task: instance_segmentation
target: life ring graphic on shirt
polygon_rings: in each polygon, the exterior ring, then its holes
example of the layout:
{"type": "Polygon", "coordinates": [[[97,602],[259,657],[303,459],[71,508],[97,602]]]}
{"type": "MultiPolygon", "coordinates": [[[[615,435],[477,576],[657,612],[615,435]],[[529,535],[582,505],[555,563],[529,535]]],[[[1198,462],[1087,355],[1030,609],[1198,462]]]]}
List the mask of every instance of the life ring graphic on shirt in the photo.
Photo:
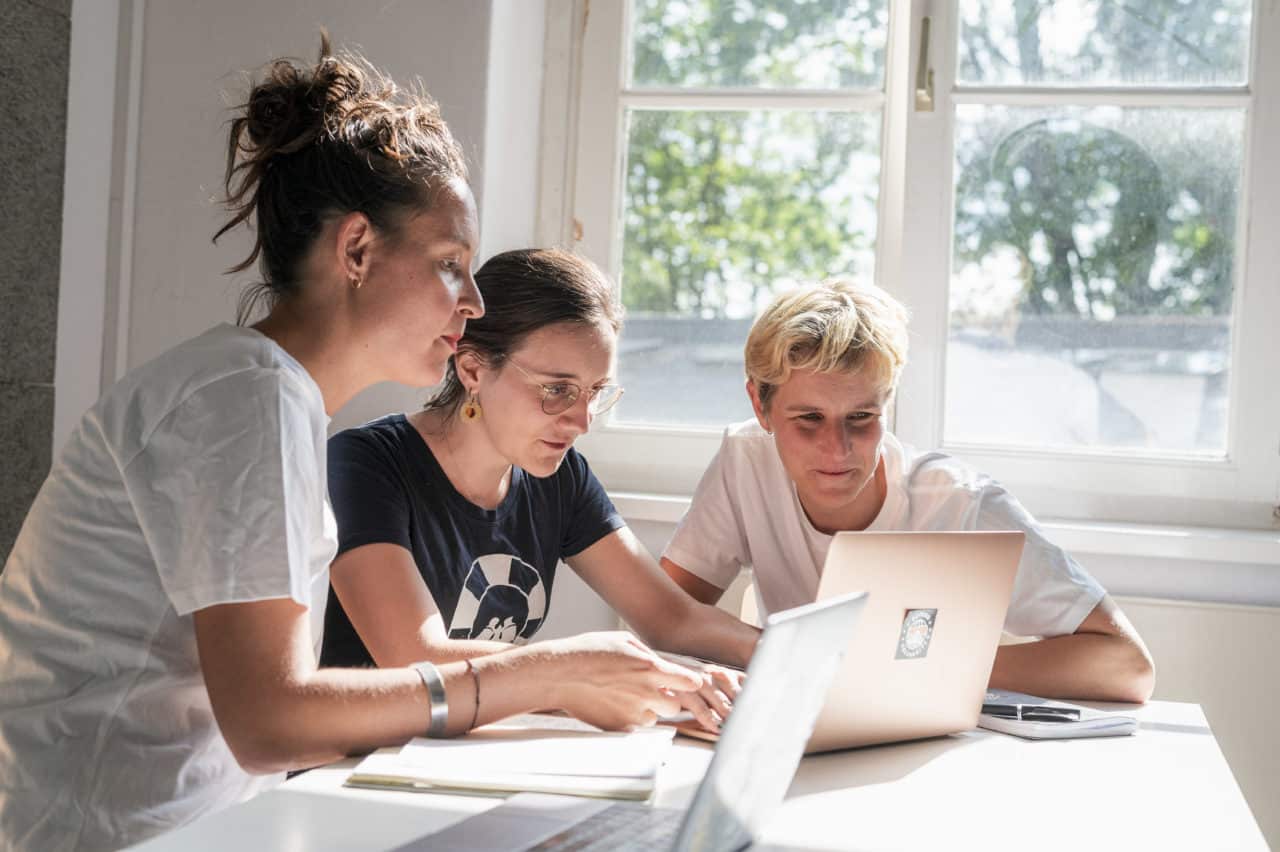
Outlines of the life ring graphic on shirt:
{"type": "Polygon", "coordinates": [[[547,603],[546,590],[539,573],[530,565],[511,554],[489,554],[478,558],[471,564],[451,620],[449,637],[456,639],[478,639],[523,644],[539,629],[545,618],[547,603]]]}

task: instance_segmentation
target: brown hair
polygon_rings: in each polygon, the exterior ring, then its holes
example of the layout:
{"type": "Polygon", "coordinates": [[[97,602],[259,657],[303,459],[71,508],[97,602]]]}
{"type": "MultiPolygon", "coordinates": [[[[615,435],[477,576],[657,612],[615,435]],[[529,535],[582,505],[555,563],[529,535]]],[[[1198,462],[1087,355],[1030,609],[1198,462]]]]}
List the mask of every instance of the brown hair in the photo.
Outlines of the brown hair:
{"type": "MultiPolygon", "coordinates": [[[[621,327],[623,311],[610,281],[599,268],[586,259],[560,249],[523,249],[501,253],[490,258],[476,273],[475,280],[484,302],[485,314],[478,319],[468,320],[463,338],[459,342],[458,353],[471,352],[490,368],[498,368],[536,330],[559,323],[593,324],[606,321],[616,333],[621,327]]],[[[446,418],[454,414],[467,393],[456,372],[455,359],[450,359],[440,390],[425,404],[424,409],[444,411],[446,418]]]]}
{"type": "Polygon", "coordinates": [[[300,264],[327,220],[356,210],[367,216],[374,227],[395,237],[406,213],[431,207],[436,190],[453,178],[467,179],[466,159],[441,116],[439,107],[420,87],[406,92],[354,52],[331,53],[328,33],[322,32],[319,62],[309,67],[289,58],[272,61],[230,123],[224,202],[233,214],[214,236],[214,240],[253,217],[257,237],[249,256],[227,271],[240,272],[258,261],[262,279],[242,294],[237,321],[243,323],[263,297],[270,307],[295,294],[300,286],[300,264]]]}

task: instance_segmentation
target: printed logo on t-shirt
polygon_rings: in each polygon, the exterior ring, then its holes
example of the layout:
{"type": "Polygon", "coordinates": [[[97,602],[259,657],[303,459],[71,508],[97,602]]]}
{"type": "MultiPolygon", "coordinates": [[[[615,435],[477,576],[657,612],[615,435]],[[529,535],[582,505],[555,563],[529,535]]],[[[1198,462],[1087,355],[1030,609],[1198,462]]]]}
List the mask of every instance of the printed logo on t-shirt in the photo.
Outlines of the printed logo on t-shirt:
{"type": "Polygon", "coordinates": [[[538,572],[516,556],[508,554],[490,554],[478,558],[471,564],[450,623],[449,637],[456,639],[478,639],[523,644],[539,629],[545,617],[547,602],[545,588],[538,572]]]}

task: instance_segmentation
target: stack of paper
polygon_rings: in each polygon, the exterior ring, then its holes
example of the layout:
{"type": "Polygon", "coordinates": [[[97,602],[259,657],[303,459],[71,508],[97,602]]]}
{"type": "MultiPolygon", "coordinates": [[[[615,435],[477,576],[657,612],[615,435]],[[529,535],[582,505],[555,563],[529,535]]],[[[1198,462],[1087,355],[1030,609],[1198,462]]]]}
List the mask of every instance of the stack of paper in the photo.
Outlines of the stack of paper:
{"type": "Polygon", "coordinates": [[[346,781],[346,786],[417,791],[504,795],[524,791],[638,800],[647,799],[654,789],[657,772],[667,755],[674,732],[669,728],[650,728],[628,733],[608,733],[566,717],[529,714],[478,729],[459,739],[414,739],[395,754],[372,754],[361,762],[346,781]]]}
{"type": "Polygon", "coordinates": [[[1020,708],[1011,715],[996,715],[985,712],[979,715],[978,727],[1029,739],[1058,739],[1117,736],[1133,734],[1137,729],[1137,720],[1134,716],[1098,711],[1093,709],[1004,690],[988,690],[983,707],[1020,708]],[[1053,719],[1059,710],[1079,717],[1067,720],[1053,719]]]}

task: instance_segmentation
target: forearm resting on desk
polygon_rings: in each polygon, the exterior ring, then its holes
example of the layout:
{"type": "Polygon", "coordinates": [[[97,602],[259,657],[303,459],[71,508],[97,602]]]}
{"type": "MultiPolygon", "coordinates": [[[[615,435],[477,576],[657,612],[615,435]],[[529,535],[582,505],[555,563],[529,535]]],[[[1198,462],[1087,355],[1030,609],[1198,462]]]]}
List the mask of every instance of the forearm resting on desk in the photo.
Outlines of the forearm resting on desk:
{"type": "Polygon", "coordinates": [[[1051,698],[1143,703],[1150,698],[1154,685],[1154,665],[1144,644],[1124,615],[1109,597],[1105,596],[1073,634],[1000,647],[997,652],[990,681],[990,686],[1051,698]]]}
{"type": "MultiPolygon", "coordinates": [[[[217,723],[235,758],[247,772],[270,773],[309,767],[386,745],[401,743],[426,731],[430,715],[430,701],[420,676],[411,669],[316,669],[307,609],[290,599],[275,599],[215,606],[196,612],[194,621],[201,671],[217,723]]],[[[449,705],[448,731],[460,731],[468,725],[476,697],[464,663],[440,666],[449,705]]]]}
{"type": "MultiPolygon", "coordinates": [[[[431,701],[418,673],[410,669],[316,669],[307,609],[288,598],[212,606],[195,613],[196,638],[203,678],[218,725],[236,759],[247,772],[270,773],[313,766],[383,746],[401,744],[428,731],[431,701]]],[[[608,730],[649,723],[680,708],[670,693],[698,688],[702,677],[659,658],[626,634],[608,633],[558,640],[483,657],[471,663],[456,662],[439,665],[448,705],[446,735],[461,734],[471,727],[535,709],[562,709],[608,730]]]]}

